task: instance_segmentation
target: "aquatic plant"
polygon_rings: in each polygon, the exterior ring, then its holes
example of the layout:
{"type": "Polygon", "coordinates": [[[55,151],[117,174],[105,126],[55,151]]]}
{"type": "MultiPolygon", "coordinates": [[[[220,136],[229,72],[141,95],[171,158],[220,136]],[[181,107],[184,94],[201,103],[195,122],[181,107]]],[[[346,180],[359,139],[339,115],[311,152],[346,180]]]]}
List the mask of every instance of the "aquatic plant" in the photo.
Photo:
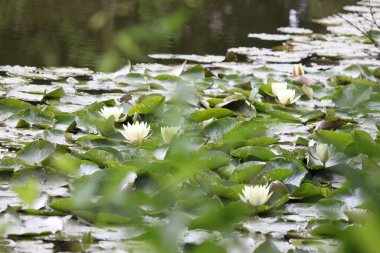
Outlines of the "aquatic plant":
{"type": "Polygon", "coordinates": [[[272,195],[274,193],[270,191],[270,187],[267,185],[257,185],[255,186],[245,186],[242,191],[242,194],[238,195],[243,202],[248,203],[254,207],[257,207],[266,204],[272,195]]]}
{"type": "Polygon", "coordinates": [[[180,127],[170,127],[164,126],[166,127],[161,127],[161,134],[163,141],[167,144],[169,144],[174,138],[178,137],[181,133],[182,132],[180,127]]]}
{"type": "Polygon", "coordinates": [[[145,122],[136,122],[132,124],[128,123],[127,125],[123,125],[123,130],[119,130],[120,133],[126,138],[128,142],[132,143],[135,142],[140,141],[148,137],[150,130],[151,130],[149,125],[145,122]]]}
{"type": "Polygon", "coordinates": [[[99,113],[104,119],[108,119],[109,117],[113,116],[115,121],[120,121],[122,119],[121,116],[123,113],[123,109],[116,106],[112,107],[110,107],[104,106],[99,112],[99,113]]]}

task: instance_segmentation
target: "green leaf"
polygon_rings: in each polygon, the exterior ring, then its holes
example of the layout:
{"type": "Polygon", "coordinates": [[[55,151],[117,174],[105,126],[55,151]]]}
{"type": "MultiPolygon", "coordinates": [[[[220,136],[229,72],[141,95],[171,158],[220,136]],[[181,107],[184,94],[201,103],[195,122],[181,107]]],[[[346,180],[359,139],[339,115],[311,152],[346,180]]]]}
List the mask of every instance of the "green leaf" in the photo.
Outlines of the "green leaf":
{"type": "Polygon", "coordinates": [[[341,75],[336,75],[332,77],[331,76],[330,81],[333,83],[337,85],[347,85],[353,82],[354,79],[352,77],[341,75]]]}
{"type": "Polygon", "coordinates": [[[202,169],[195,175],[195,179],[206,192],[211,195],[215,194],[221,197],[229,198],[234,199],[238,199],[241,192],[244,186],[243,184],[239,184],[234,182],[224,180],[224,179],[220,178],[219,174],[207,169],[202,169]]]}
{"type": "Polygon", "coordinates": [[[88,159],[102,166],[105,166],[107,162],[110,162],[117,161],[121,158],[121,154],[117,150],[110,147],[103,147],[105,148],[97,147],[99,148],[94,148],[86,152],[83,156],[88,159]]]}
{"type": "Polygon", "coordinates": [[[303,165],[302,163],[295,159],[284,157],[279,157],[269,162],[267,162],[267,164],[260,174],[262,176],[270,170],[275,169],[281,168],[282,169],[289,169],[292,171],[291,175],[287,177],[283,181],[283,183],[293,185],[298,187],[301,183],[308,171],[303,165]]]}
{"type": "Polygon", "coordinates": [[[183,79],[194,81],[192,80],[203,79],[205,76],[205,68],[201,65],[198,64],[185,70],[185,71],[181,73],[181,77],[185,78],[183,79]]]}
{"type": "Polygon", "coordinates": [[[376,78],[380,79],[380,67],[377,67],[377,68],[373,70],[373,74],[376,78]]]}
{"type": "Polygon", "coordinates": [[[94,219],[94,223],[99,226],[102,225],[108,225],[112,224],[113,225],[122,225],[128,223],[126,222],[130,222],[130,218],[129,218],[125,216],[115,214],[107,212],[101,212],[97,213],[94,219]]]}
{"type": "Polygon", "coordinates": [[[225,133],[235,127],[238,123],[238,121],[234,118],[223,118],[214,121],[207,125],[203,130],[203,134],[213,140],[220,140],[224,133],[225,133]]]}
{"type": "Polygon", "coordinates": [[[275,154],[269,149],[264,147],[256,146],[248,146],[240,148],[239,148],[231,152],[231,156],[245,160],[246,160],[250,158],[254,158],[266,161],[275,156],[275,154]]]}
{"type": "Polygon", "coordinates": [[[79,145],[84,148],[89,149],[97,147],[112,146],[116,145],[116,141],[112,141],[102,136],[86,135],[77,139],[76,142],[79,145]]]}
{"type": "Polygon", "coordinates": [[[67,144],[66,139],[65,132],[61,130],[55,129],[45,129],[42,134],[44,139],[52,143],[60,144],[64,145],[67,144]]]}
{"type": "Polygon", "coordinates": [[[267,170],[264,175],[270,182],[272,182],[278,180],[278,181],[282,181],[289,177],[293,172],[294,171],[288,168],[273,168],[275,169],[267,170]]]}
{"type": "MultiPolygon", "coordinates": [[[[99,112],[103,107],[108,106],[115,106],[115,101],[113,100],[107,100],[109,101],[105,101],[93,104],[81,110],[74,113],[75,117],[76,127],[81,129],[83,131],[87,131],[96,132],[101,130],[105,120],[99,115],[99,112]],[[98,126],[99,124],[99,129],[97,128],[98,126]]],[[[106,125],[108,124],[110,123],[106,123],[106,125]]]]}
{"type": "Polygon", "coordinates": [[[274,117],[285,121],[286,122],[297,122],[295,123],[301,122],[301,119],[290,114],[282,111],[276,110],[268,110],[267,113],[268,114],[274,117]]]}
{"type": "Polygon", "coordinates": [[[152,96],[150,97],[144,98],[143,100],[135,105],[129,110],[128,115],[134,115],[135,113],[142,114],[148,114],[152,113],[156,111],[160,108],[163,103],[165,99],[165,97],[161,96],[152,96]]]}
{"type": "Polygon", "coordinates": [[[234,174],[229,178],[230,181],[240,183],[250,183],[253,178],[264,168],[265,164],[257,164],[257,162],[248,162],[241,164],[235,168],[234,174]]]}
{"type": "Polygon", "coordinates": [[[195,112],[190,115],[190,119],[198,123],[213,118],[217,118],[215,119],[226,117],[231,115],[232,113],[233,115],[233,111],[223,108],[213,108],[209,109],[198,111],[195,112]]]}
{"type": "Polygon", "coordinates": [[[255,249],[253,253],[281,253],[281,251],[276,247],[274,243],[269,240],[266,240],[266,241],[262,243],[255,249]]]}
{"type": "Polygon", "coordinates": [[[96,124],[96,127],[102,135],[109,137],[114,136],[118,133],[114,125],[114,117],[109,117],[108,119],[100,120],[96,121],[95,126],[96,124]]]}
{"type": "Polygon", "coordinates": [[[54,114],[44,111],[43,112],[40,108],[32,107],[31,108],[27,108],[18,112],[10,117],[6,120],[6,123],[11,126],[20,128],[32,126],[43,128],[51,128],[54,122],[54,114]]]}
{"type": "Polygon", "coordinates": [[[46,160],[53,153],[55,149],[55,145],[47,141],[41,140],[37,141],[35,141],[28,144],[20,150],[17,153],[17,157],[23,160],[30,165],[39,164],[46,160]]]}
{"type": "Polygon", "coordinates": [[[79,204],[74,201],[74,199],[70,198],[62,198],[50,204],[50,207],[54,209],[55,210],[63,212],[70,212],[75,210],[78,208],[79,204]]]}
{"type": "Polygon", "coordinates": [[[265,136],[262,136],[258,137],[254,137],[248,140],[246,144],[248,145],[255,146],[268,146],[278,142],[281,139],[277,138],[269,137],[265,136]]]}
{"type": "Polygon", "coordinates": [[[380,155],[380,144],[376,142],[372,139],[370,134],[362,130],[357,130],[352,133],[353,143],[356,149],[357,153],[362,153],[368,155],[369,157],[378,158],[380,155]]]}
{"type": "Polygon", "coordinates": [[[335,103],[337,107],[344,108],[355,108],[359,106],[365,102],[370,100],[372,89],[370,86],[363,84],[357,83],[353,83],[349,85],[337,91],[338,92],[333,95],[333,100],[335,103]]]}
{"type": "Polygon", "coordinates": [[[34,178],[29,178],[26,182],[14,184],[12,186],[13,189],[17,194],[20,199],[27,204],[30,205],[38,198],[39,192],[37,185],[37,184],[34,178]]]}
{"type": "Polygon", "coordinates": [[[312,136],[314,138],[318,140],[323,143],[331,144],[335,147],[337,151],[342,152],[347,148],[349,144],[353,142],[353,139],[351,135],[346,133],[333,131],[325,130],[320,130],[315,132],[312,136]]]}
{"type": "Polygon", "coordinates": [[[0,99],[0,111],[14,112],[28,108],[34,107],[33,105],[27,102],[22,101],[22,100],[11,98],[2,98],[4,99],[0,99]]]}
{"type": "Polygon", "coordinates": [[[227,164],[232,160],[230,156],[223,152],[219,151],[210,151],[206,153],[205,153],[200,156],[200,161],[203,166],[210,169],[214,169],[218,168],[227,164]]]}
{"type": "Polygon", "coordinates": [[[291,194],[291,198],[301,199],[314,196],[323,196],[324,194],[324,193],[321,188],[317,187],[310,183],[304,183],[291,194]]]}
{"type": "Polygon", "coordinates": [[[21,159],[16,157],[8,157],[0,160],[0,171],[17,171],[22,169],[26,167],[27,165],[24,160],[21,159]]]}
{"type": "Polygon", "coordinates": [[[44,94],[43,98],[46,99],[55,99],[63,97],[65,93],[63,88],[61,87],[57,87],[55,88],[51,90],[50,90],[44,94]]]}

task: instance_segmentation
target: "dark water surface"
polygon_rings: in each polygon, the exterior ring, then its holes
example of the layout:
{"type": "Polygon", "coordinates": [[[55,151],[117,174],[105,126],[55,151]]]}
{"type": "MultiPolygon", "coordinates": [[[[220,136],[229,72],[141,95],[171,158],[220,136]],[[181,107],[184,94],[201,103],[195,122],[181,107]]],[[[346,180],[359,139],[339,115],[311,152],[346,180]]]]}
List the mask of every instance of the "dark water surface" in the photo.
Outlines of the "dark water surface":
{"type": "Polygon", "coordinates": [[[113,70],[125,64],[128,58],[133,62],[144,62],[151,61],[147,55],[151,53],[212,54],[224,55],[228,47],[249,46],[269,47],[279,44],[247,38],[247,33],[274,33],[279,26],[290,26],[310,28],[317,32],[324,32],[323,27],[313,23],[312,19],[326,16],[341,11],[344,5],[353,4],[356,0],[0,0],[0,65],[63,66],[89,67],[105,71],[113,70]]]}

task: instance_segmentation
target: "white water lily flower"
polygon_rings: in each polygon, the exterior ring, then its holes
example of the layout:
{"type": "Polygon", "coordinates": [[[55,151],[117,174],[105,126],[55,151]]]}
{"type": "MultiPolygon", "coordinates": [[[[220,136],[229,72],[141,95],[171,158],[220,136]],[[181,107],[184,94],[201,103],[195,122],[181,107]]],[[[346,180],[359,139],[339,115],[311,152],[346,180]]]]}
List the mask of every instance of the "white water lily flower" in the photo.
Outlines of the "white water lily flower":
{"type": "Polygon", "coordinates": [[[330,158],[333,155],[334,151],[332,146],[328,144],[326,144],[318,143],[316,146],[316,155],[319,160],[323,163],[325,164],[330,158]]]}
{"type": "Polygon", "coordinates": [[[116,106],[112,107],[110,107],[104,106],[99,112],[99,113],[103,118],[108,119],[109,117],[114,116],[115,121],[121,120],[120,119],[120,118],[123,112],[123,109],[116,106]]]}
{"type": "Polygon", "coordinates": [[[166,144],[169,144],[172,140],[173,138],[177,137],[181,134],[181,130],[180,127],[161,127],[161,134],[163,139],[166,144]]]}
{"type": "Polygon", "coordinates": [[[275,97],[276,96],[284,90],[288,89],[287,88],[287,83],[285,82],[273,82],[271,85],[272,93],[275,97]]]}
{"type": "Polygon", "coordinates": [[[131,125],[129,122],[127,125],[123,125],[124,130],[119,130],[120,133],[126,138],[128,142],[132,143],[138,141],[140,141],[148,137],[150,131],[150,127],[147,123],[143,122],[136,122],[131,125]]]}
{"type": "Polygon", "coordinates": [[[248,203],[255,207],[257,207],[265,204],[269,200],[273,193],[273,192],[270,191],[270,187],[266,185],[258,185],[254,186],[245,186],[242,191],[242,194],[238,195],[243,202],[248,203]]]}
{"type": "Polygon", "coordinates": [[[292,104],[297,101],[300,97],[299,95],[296,99],[295,96],[295,90],[291,89],[284,89],[286,90],[281,90],[277,95],[277,97],[280,103],[284,105],[287,105],[292,104]]]}
{"type": "Polygon", "coordinates": [[[302,65],[303,64],[296,64],[298,65],[294,65],[293,68],[293,76],[296,77],[304,75],[304,71],[302,65]]]}

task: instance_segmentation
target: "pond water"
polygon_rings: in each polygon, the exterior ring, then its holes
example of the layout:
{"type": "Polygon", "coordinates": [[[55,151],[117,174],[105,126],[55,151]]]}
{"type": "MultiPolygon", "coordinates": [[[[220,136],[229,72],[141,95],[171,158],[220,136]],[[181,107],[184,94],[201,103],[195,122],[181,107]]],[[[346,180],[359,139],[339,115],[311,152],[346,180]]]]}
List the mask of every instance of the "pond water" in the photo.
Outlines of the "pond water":
{"type": "Polygon", "coordinates": [[[223,0],[190,0],[186,1],[162,0],[74,0],[67,1],[52,0],[0,0],[0,65],[61,66],[89,67],[105,71],[114,70],[124,65],[129,58],[132,62],[149,62],[148,54],[155,53],[210,54],[224,55],[229,47],[245,46],[272,47],[279,42],[265,42],[246,37],[248,33],[275,33],[277,27],[287,26],[311,28],[314,32],[323,32],[325,28],[312,22],[313,19],[323,17],[341,11],[344,5],[353,4],[355,0],[237,0],[233,1],[223,0]]]}
{"type": "MultiPolygon", "coordinates": [[[[371,43],[351,25],[377,26],[375,17],[380,17],[380,0],[370,0],[378,7],[368,8],[366,0],[344,8],[348,12],[340,17],[326,15],[341,12],[343,1],[237,0],[233,2],[208,0],[116,1],[0,0],[0,193],[0,252],[80,252],[95,253],[138,252],[239,252],[243,253],[346,252],[378,252],[378,247],[366,239],[380,234],[379,178],[380,128],[380,47],[371,43]],[[180,56],[178,64],[137,63],[112,73],[98,72],[119,68],[130,59],[133,63],[153,61],[146,56],[153,53],[206,54],[223,55],[227,52],[242,62],[222,62],[224,57],[207,57],[206,64],[182,63],[184,56],[180,56]],[[245,203],[250,186],[268,185],[265,202],[257,205],[245,203]],[[285,51],[265,49],[281,43],[246,38],[250,32],[263,39],[283,37],[285,51]],[[5,66],[1,64],[13,64],[43,66],[87,66],[92,69],[67,67],[60,68],[5,66]],[[263,36],[259,33],[280,33],[276,30],[295,33],[287,36],[263,36]],[[328,27],[319,26],[311,20],[324,16],[318,22],[328,27]],[[135,126],[144,136],[134,135],[135,126]]],[[[379,31],[373,30],[368,35],[377,35],[379,31]]]]}

